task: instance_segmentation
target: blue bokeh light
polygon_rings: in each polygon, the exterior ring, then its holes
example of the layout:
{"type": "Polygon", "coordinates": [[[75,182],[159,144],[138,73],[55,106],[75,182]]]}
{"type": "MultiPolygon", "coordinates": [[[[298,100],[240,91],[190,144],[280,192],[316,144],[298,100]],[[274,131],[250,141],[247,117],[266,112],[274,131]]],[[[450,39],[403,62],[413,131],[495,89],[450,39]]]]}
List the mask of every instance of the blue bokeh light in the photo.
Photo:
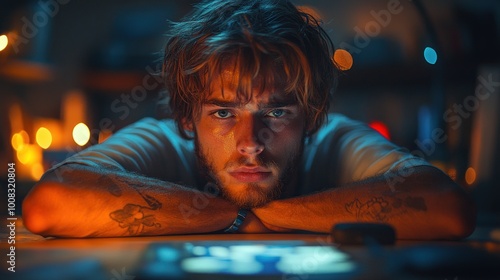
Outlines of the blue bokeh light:
{"type": "Polygon", "coordinates": [[[432,48],[430,47],[426,47],[424,51],[424,57],[426,61],[430,64],[435,64],[437,60],[437,55],[436,51],[432,48]]]}

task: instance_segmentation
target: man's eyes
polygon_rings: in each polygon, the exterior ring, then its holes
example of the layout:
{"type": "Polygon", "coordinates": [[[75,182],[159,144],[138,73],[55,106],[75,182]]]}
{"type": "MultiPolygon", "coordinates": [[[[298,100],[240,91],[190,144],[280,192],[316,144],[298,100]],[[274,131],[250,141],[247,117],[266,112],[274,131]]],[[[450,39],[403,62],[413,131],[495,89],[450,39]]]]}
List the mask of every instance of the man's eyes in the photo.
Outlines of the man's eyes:
{"type": "MultiPolygon", "coordinates": [[[[280,118],[285,117],[283,116],[287,115],[287,111],[284,109],[273,109],[271,110],[265,114],[265,117],[280,118]]],[[[226,119],[234,116],[234,115],[230,110],[224,109],[219,109],[221,110],[216,110],[216,111],[212,113],[216,118],[222,119],[226,119]]]]}
{"type": "Polygon", "coordinates": [[[218,110],[213,113],[214,116],[221,119],[225,119],[233,116],[233,115],[229,110],[221,109],[223,110],[218,110]]]}
{"type": "Polygon", "coordinates": [[[283,109],[274,109],[269,112],[268,112],[266,116],[269,116],[275,118],[280,118],[286,115],[287,112],[283,109]]]}

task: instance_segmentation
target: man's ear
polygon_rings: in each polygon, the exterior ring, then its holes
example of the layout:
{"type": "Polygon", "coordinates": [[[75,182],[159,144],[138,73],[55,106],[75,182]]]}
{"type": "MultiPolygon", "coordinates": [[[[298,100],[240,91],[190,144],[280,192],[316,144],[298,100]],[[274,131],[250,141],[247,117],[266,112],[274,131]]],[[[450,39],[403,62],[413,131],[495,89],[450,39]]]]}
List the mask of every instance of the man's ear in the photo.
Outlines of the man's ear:
{"type": "Polygon", "coordinates": [[[183,118],[181,122],[182,124],[183,129],[186,131],[193,132],[194,130],[194,125],[192,121],[188,120],[185,118],[183,118]]]}

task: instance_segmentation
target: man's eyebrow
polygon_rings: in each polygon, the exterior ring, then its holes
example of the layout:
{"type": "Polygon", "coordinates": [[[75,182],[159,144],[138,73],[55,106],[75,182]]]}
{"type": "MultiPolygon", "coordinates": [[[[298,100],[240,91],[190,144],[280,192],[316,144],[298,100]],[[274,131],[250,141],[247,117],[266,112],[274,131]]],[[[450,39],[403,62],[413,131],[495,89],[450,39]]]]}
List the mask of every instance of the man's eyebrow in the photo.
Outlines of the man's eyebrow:
{"type": "Polygon", "coordinates": [[[275,108],[284,107],[293,106],[298,104],[298,102],[294,100],[282,100],[278,101],[272,101],[268,103],[258,105],[260,106],[258,107],[262,109],[271,108],[275,108]]]}
{"type": "MultiPolygon", "coordinates": [[[[231,108],[240,107],[244,106],[244,103],[239,101],[229,101],[217,99],[210,99],[203,102],[203,105],[214,105],[220,107],[227,107],[231,108]]],[[[296,100],[272,100],[271,102],[259,104],[259,108],[264,109],[269,108],[273,108],[284,107],[293,106],[298,104],[296,100]]]]}
{"type": "Polygon", "coordinates": [[[220,107],[239,107],[243,104],[241,102],[235,101],[229,101],[217,99],[208,99],[201,104],[204,105],[214,105],[220,107]]]}

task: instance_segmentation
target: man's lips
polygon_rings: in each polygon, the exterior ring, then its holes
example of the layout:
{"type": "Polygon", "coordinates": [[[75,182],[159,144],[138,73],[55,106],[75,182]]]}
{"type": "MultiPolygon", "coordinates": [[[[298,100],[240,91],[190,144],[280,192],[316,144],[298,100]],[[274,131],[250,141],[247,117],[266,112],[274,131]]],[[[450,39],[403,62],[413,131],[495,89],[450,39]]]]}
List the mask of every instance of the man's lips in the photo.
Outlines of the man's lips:
{"type": "Polygon", "coordinates": [[[266,180],[268,177],[272,175],[272,172],[265,168],[261,167],[241,167],[233,170],[229,172],[230,175],[239,181],[247,183],[258,182],[266,180]]]}

